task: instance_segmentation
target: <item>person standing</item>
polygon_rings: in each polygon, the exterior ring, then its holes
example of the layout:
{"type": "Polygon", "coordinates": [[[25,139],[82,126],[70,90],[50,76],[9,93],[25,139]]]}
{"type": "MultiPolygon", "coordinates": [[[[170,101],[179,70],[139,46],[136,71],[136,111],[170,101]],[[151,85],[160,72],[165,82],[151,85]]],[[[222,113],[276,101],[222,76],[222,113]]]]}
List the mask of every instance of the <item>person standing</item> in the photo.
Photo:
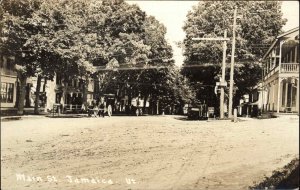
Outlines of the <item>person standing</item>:
{"type": "Polygon", "coordinates": [[[99,110],[98,114],[100,118],[100,116],[104,117],[105,110],[106,104],[105,99],[104,101],[104,97],[101,97],[99,103],[99,110]]]}

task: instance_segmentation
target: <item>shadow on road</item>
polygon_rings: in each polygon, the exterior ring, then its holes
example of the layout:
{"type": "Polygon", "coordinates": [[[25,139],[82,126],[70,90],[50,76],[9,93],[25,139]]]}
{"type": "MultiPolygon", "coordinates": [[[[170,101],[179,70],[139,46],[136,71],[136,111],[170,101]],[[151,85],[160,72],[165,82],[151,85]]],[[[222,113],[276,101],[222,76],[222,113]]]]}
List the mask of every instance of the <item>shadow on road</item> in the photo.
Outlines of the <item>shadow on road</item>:
{"type": "Polygon", "coordinates": [[[207,121],[207,118],[193,119],[189,119],[186,115],[185,117],[183,116],[181,117],[174,117],[174,119],[184,121],[207,121]]]}
{"type": "Polygon", "coordinates": [[[281,170],[277,171],[273,171],[273,175],[271,177],[267,177],[264,181],[252,187],[249,188],[252,189],[295,189],[299,187],[299,160],[298,158],[293,160],[281,170]]]}

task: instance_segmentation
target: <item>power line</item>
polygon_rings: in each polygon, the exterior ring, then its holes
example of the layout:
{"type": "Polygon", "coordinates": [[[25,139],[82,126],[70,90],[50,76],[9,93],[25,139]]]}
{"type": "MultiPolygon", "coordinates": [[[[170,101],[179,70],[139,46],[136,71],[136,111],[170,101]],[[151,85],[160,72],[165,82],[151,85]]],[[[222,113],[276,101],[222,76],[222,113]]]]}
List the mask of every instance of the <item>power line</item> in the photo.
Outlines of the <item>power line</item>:
{"type": "MultiPolygon", "coordinates": [[[[134,84],[141,85],[156,86],[166,86],[167,84],[152,83],[138,82],[123,82],[117,81],[113,81],[109,83],[122,84],[134,84]]],[[[205,87],[215,87],[215,85],[201,84],[193,82],[192,82],[189,84],[205,87]]]]}
{"type": "MultiPolygon", "coordinates": [[[[163,69],[169,69],[174,68],[174,65],[160,66],[155,66],[145,65],[147,66],[136,67],[138,66],[128,67],[113,67],[115,68],[104,66],[95,66],[93,67],[97,70],[95,71],[116,71],[133,70],[145,70],[158,69],[156,70],[163,69]]],[[[221,63],[201,63],[197,64],[193,64],[185,65],[180,66],[180,68],[198,68],[213,67],[217,67],[221,66],[221,63]]],[[[246,61],[241,62],[235,63],[235,66],[238,67],[242,67],[243,65],[243,63],[249,63],[246,61]]],[[[230,65],[226,65],[226,68],[230,68],[230,65]]]]}

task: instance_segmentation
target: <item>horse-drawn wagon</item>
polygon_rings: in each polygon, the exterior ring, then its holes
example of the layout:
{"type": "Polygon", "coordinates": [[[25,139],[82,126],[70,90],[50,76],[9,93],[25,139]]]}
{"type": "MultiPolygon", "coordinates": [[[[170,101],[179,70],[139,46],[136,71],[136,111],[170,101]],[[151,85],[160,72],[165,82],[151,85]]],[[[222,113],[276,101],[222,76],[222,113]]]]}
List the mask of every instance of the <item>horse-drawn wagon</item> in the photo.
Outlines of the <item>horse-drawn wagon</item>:
{"type": "Polygon", "coordinates": [[[88,110],[88,115],[91,116],[96,116],[94,117],[100,116],[105,117],[103,116],[107,114],[109,117],[112,116],[113,112],[113,107],[115,103],[115,95],[113,94],[104,94],[102,97],[101,95],[98,101],[94,100],[93,101],[89,107],[88,110]]]}

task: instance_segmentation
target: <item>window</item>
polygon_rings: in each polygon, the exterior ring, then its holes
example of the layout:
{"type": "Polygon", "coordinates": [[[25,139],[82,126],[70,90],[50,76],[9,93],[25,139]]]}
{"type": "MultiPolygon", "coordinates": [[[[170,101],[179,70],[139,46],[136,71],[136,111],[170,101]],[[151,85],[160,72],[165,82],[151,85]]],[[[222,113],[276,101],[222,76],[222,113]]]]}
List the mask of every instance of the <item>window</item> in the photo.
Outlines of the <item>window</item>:
{"type": "Polygon", "coordinates": [[[13,66],[13,63],[11,59],[9,57],[7,60],[7,68],[8,70],[12,70],[13,66]]]}
{"type": "Polygon", "coordinates": [[[275,58],[275,63],[276,67],[279,66],[279,58],[275,58]]]}
{"type": "Polygon", "coordinates": [[[296,59],[295,57],[296,63],[299,63],[299,46],[300,45],[296,46],[295,51],[296,59]]]}
{"type": "Polygon", "coordinates": [[[56,75],[56,85],[61,85],[62,83],[62,77],[60,75],[56,75]]]}
{"type": "Polygon", "coordinates": [[[1,103],[13,103],[14,88],[14,84],[12,83],[6,83],[2,82],[1,85],[1,103]]]}
{"type": "Polygon", "coordinates": [[[73,82],[72,78],[68,78],[67,84],[69,85],[67,86],[73,86],[73,82]]]}
{"type": "Polygon", "coordinates": [[[4,68],[4,57],[2,55],[0,58],[0,68],[4,68]]]}
{"type": "Polygon", "coordinates": [[[281,106],[285,107],[285,100],[286,96],[285,98],[286,94],[286,85],[287,87],[286,82],[284,82],[282,88],[282,102],[281,106]]]}
{"type": "Polygon", "coordinates": [[[79,81],[79,88],[83,88],[83,80],[81,78],[79,81]]]}
{"type": "Polygon", "coordinates": [[[252,98],[252,102],[256,102],[258,99],[258,92],[257,91],[253,93],[252,98]]]}
{"type": "Polygon", "coordinates": [[[78,80],[76,79],[74,79],[74,87],[77,87],[75,88],[79,87],[78,84],[78,80]]]}

